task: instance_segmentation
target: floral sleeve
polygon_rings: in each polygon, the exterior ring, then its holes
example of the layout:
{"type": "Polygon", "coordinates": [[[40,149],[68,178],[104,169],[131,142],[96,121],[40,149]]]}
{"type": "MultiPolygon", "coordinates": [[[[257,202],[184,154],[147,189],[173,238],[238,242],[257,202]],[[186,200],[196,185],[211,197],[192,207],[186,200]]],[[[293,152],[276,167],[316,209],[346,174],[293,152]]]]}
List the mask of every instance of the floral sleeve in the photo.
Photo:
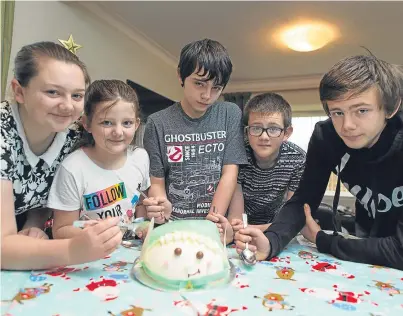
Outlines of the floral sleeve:
{"type": "Polygon", "coordinates": [[[0,116],[1,114],[1,137],[0,141],[1,175],[1,179],[8,180],[12,181],[13,177],[13,171],[15,164],[13,157],[13,147],[10,141],[10,136],[8,132],[10,129],[10,123],[8,119],[7,111],[3,111],[3,107],[2,106],[0,116]]]}

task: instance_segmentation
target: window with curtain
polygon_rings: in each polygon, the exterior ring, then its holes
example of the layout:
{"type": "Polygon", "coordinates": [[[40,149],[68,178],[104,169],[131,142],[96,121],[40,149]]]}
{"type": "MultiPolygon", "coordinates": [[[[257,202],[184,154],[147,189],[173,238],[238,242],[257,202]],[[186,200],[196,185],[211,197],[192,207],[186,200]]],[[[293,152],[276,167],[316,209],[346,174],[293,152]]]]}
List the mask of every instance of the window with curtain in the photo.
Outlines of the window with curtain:
{"type": "MultiPolygon", "coordinates": [[[[292,142],[296,144],[306,151],[307,151],[309,142],[314,129],[316,123],[325,120],[329,117],[325,116],[308,116],[306,117],[292,117],[292,123],[294,132],[289,139],[292,142]]],[[[332,173],[330,176],[328,185],[326,191],[330,194],[334,192],[336,188],[337,182],[337,177],[332,173]]],[[[349,194],[346,188],[341,184],[341,192],[346,192],[343,194],[349,194]]]]}

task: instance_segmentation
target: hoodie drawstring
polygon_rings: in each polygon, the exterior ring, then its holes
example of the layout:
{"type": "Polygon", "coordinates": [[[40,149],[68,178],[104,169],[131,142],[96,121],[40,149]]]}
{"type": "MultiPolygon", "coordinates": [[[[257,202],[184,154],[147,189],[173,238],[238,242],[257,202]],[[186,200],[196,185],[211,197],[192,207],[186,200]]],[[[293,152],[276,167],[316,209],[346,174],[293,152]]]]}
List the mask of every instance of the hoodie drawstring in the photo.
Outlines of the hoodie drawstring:
{"type": "MultiPolygon", "coordinates": [[[[338,235],[338,231],[341,231],[341,225],[340,220],[338,216],[337,210],[339,202],[340,194],[341,177],[340,176],[341,171],[339,170],[338,175],[336,188],[335,195],[333,201],[333,219],[332,217],[334,232],[333,230],[333,235],[336,236],[338,235]]],[[[377,209],[379,202],[377,186],[376,181],[376,176],[374,176],[371,182],[371,186],[373,190],[373,199],[375,210],[373,215],[374,217],[373,225],[372,225],[369,236],[374,238],[377,234],[379,229],[379,221],[380,223],[379,217],[377,213],[377,209]]],[[[371,202],[369,205],[369,209],[371,209],[371,202]]],[[[340,166],[337,168],[340,170],[340,166]]]]}
{"type": "Polygon", "coordinates": [[[337,215],[337,210],[339,201],[340,193],[340,184],[341,180],[340,175],[341,171],[340,164],[338,167],[339,172],[338,173],[336,189],[335,194],[333,201],[333,214],[332,219],[334,228],[333,235],[336,236],[338,235],[338,230],[342,229],[341,228],[339,219],[337,215]]]}
{"type": "MultiPolygon", "coordinates": [[[[375,208],[373,216],[373,224],[371,228],[369,236],[371,237],[375,237],[379,229],[379,221],[380,223],[379,217],[377,213],[377,210],[379,203],[378,193],[376,181],[376,176],[374,176],[372,177],[371,186],[373,190],[373,194],[374,208],[375,208]]],[[[371,207],[369,204],[369,208],[371,209],[371,207]]]]}

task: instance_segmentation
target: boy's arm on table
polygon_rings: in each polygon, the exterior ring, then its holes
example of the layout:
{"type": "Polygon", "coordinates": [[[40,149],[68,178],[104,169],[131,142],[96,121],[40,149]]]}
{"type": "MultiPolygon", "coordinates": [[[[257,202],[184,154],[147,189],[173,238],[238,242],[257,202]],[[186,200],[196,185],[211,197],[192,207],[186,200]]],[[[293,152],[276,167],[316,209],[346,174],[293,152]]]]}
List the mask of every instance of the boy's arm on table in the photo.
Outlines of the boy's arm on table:
{"type": "Polygon", "coordinates": [[[148,193],[149,199],[145,199],[143,203],[145,204],[147,217],[150,219],[154,217],[156,224],[160,224],[165,223],[167,219],[171,216],[172,210],[172,205],[167,198],[165,187],[165,178],[159,178],[152,176],[150,177],[151,183],[148,193]],[[161,212],[163,212],[164,218],[161,217],[161,212]]]}
{"type": "Polygon", "coordinates": [[[149,117],[146,124],[143,141],[143,145],[149,156],[150,162],[150,180],[151,184],[148,195],[151,199],[145,199],[144,203],[146,206],[147,217],[149,218],[154,217],[157,224],[165,223],[165,219],[161,220],[157,220],[158,214],[163,210],[165,214],[165,218],[169,218],[172,211],[172,205],[168,200],[165,185],[165,180],[166,172],[164,164],[164,160],[166,149],[164,145],[159,138],[157,129],[153,119],[149,117]],[[156,205],[152,199],[157,199],[158,205],[156,205]]]}
{"type": "Polygon", "coordinates": [[[238,165],[224,165],[222,174],[211,204],[210,211],[206,218],[216,223],[222,238],[226,228],[227,231],[225,243],[227,244],[233,241],[234,232],[231,223],[231,219],[240,219],[242,216],[243,208],[235,207],[237,201],[241,197],[243,202],[242,191],[240,196],[236,189],[237,183],[238,169],[238,165]],[[224,217],[228,208],[228,219],[224,217]],[[214,209],[217,213],[213,213],[214,209]],[[232,204],[232,207],[229,205],[232,204]]]}
{"type": "Polygon", "coordinates": [[[293,195],[282,208],[277,216],[264,235],[269,239],[271,248],[269,258],[278,255],[284,248],[301,230],[304,227],[306,220],[303,206],[306,202],[310,207],[314,215],[323,198],[328,182],[331,171],[334,167],[331,161],[323,149],[323,142],[319,140],[314,130],[314,132],[309,143],[305,167],[302,177],[299,184],[298,188],[293,195]]]}
{"type": "Polygon", "coordinates": [[[164,160],[165,149],[164,145],[160,143],[156,127],[154,121],[150,118],[148,118],[145,128],[143,140],[144,149],[147,151],[149,158],[150,163],[149,166],[149,173],[151,185],[149,189],[149,196],[152,197],[160,196],[162,197],[166,197],[165,182],[165,173],[164,160]]]}
{"type": "Polygon", "coordinates": [[[235,190],[237,183],[238,169],[238,165],[232,164],[228,165],[224,165],[222,170],[222,174],[212,201],[211,203],[210,212],[213,211],[213,206],[217,212],[222,215],[225,216],[229,206],[235,190]]]}
{"type": "Polygon", "coordinates": [[[265,232],[271,225],[271,223],[267,223],[269,224],[252,225],[248,225],[248,226],[256,228],[262,231],[263,232],[265,232]]]}
{"type": "Polygon", "coordinates": [[[162,197],[167,198],[165,186],[165,178],[160,178],[152,176],[150,177],[151,185],[148,191],[148,195],[150,198],[153,197],[162,197]]]}
{"type": "Polygon", "coordinates": [[[242,215],[244,212],[244,201],[242,188],[241,184],[237,183],[231,200],[229,205],[228,214],[228,220],[231,224],[233,219],[237,219],[242,220],[242,215]]]}
{"type": "MultiPolygon", "coordinates": [[[[300,180],[302,176],[305,167],[305,163],[301,163],[295,167],[292,173],[290,181],[285,197],[285,202],[289,201],[293,196],[299,185],[300,180]]],[[[263,225],[258,225],[254,226],[256,227],[264,232],[265,231],[271,226],[271,222],[267,224],[263,225]]]]}
{"type": "Polygon", "coordinates": [[[245,149],[243,128],[242,119],[242,112],[238,106],[233,103],[227,113],[228,126],[226,134],[226,138],[225,149],[223,157],[223,165],[222,174],[212,201],[210,212],[213,210],[212,206],[215,206],[217,212],[224,216],[227,212],[237,184],[239,167],[248,163],[245,149]]]}
{"type": "Polygon", "coordinates": [[[227,218],[222,215],[218,213],[215,213],[211,212],[206,216],[206,220],[213,221],[211,222],[215,223],[220,234],[221,241],[226,243],[224,244],[228,244],[232,242],[234,238],[234,232],[233,228],[227,218]],[[224,235],[226,229],[226,239],[224,242],[224,235]]]}
{"type": "MultiPolygon", "coordinates": [[[[209,213],[206,217],[206,219],[216,223],[222,238],[226,226],[227,227],[226,244],[227,244],[233,241],[234,234],[234,230],[232,226],[234,220],[240,222],[238,223],[239,227],[242,222],[242,215],[244,211],[243,206],[243,196],[242,189],[240,184],[236,184],[236,186],[229,205],[228,210],[228,219],[219,213],[216,214],[212,212],[212,208],[209,213]]],[[[218,210],[217,205],[215,210],[218,210]]]]}
{"type": "MultiPolygon", "coordinates": [[[[304,170],[305,164],[304,162],[303,164],[301,164],[295,168],[292,174],[290,183],[287,190],[285,197],[285,202],[289,201],[293,196],[298,187],[301,178],[304,170]]],[[[255,227],[263,231],[264,232],[271,226],[271,222],[267,224],[261,225],[252,225],[255,227]]]]}
{"type": "MultiPolygon", "coordinates": [[[[144,198],[141,194],[140,196],[140,203],[138,203],[135,207],[135,218],[142,218],[140,217],[146,218],[147,214],[146,208],[144,204],[143,203],[144,198]]],[[[146,194],[145,195],[149,196],[149,191],[148,189],[142,192],[146,194]]]]}
{"type": "Polygon", "coordinates": [[[316,243],[319,251],[330,254],[343,260],[365,263],[375,265],[386,266],[397,269],[403,270],[403,213],[402,211],[400,217],[397,223],[396,233],[392,236],[381,238],[347,239],[339,235],[337,236],[329,235],[322,231],[319,231],[316,237],[316,243]]]}
{"type": "Polygon", "coordinates": [[[286,201],[288,201],[293,195],[297,189],[304,171],[306,163],[306,158],[305,156],[305,160],[300,162],[295,165],[293,171],[292,171],[289,183],[287,189],[286,201]]]}

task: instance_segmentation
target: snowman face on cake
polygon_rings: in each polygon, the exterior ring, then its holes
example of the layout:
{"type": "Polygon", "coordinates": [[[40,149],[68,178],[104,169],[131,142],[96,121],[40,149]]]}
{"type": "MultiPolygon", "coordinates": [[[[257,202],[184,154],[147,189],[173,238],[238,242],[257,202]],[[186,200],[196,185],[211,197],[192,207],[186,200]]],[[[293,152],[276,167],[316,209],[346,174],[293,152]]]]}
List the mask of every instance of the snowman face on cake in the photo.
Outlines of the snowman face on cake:
{"type": "Polygon", "coordinates": [[[219,273],[228,268],[228,261],[224,252],[223,246],[207,236],[191,232],[172,232],[162,236],[147,249],[144,258],[144,262],[149,270],[160,277],[172,280],[191,280],[219,273]]]}

